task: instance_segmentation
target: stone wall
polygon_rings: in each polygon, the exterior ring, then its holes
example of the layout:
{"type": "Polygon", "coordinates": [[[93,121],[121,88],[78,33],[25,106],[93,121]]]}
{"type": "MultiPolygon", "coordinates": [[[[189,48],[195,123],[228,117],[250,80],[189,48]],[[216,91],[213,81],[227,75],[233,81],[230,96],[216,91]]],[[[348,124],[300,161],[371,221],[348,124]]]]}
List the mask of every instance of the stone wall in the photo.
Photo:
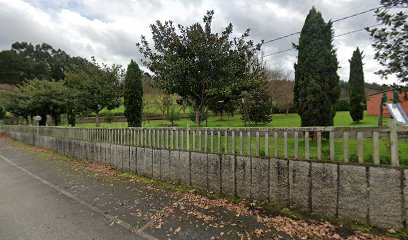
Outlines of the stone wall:
{"type": "Polygon", "coordinates": [[[150,178],[158,179],[199,188],[218,193],[233,195],[247,199],[253,199],[314,214],[350,220],[383,228],[389,228],[400,229],[406,227],[407,215],[408,188],[406,181],[408,174],[408,169],[393,167],[302,161],[240,156],[225,154],[221,155],[163,149],[157,149],[64,139],[13,132],[8,132],[10,136],[16,139],[32,145],[57,151],[68,156],[108,165],[120,170],[134,173],[150,178]]]}

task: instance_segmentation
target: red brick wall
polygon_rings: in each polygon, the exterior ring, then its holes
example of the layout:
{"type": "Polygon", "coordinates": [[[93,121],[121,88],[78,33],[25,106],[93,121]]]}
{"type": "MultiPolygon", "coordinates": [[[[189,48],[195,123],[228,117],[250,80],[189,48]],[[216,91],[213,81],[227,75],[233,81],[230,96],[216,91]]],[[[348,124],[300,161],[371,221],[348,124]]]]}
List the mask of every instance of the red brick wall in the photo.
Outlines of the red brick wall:
{"type": "MultiPolygon", "coordinates": [[[[383,93],[382,92],[377,94],[368,96],[367,99],[367,111],[368,115],[379,116],[380,112],[380,108],[379,110],[381,100],[383,95],[383,93]]],[[[404,93],[400,93],[400,99],[402,108],[404,109],[407,114],[408,112],[408,101],[404,101],[404,93]]],[[[387,96],[388,102],[392,102],[393,95],[392,91],[387,91],[387,96]]],[[[390,114],[385,106],[384,108],[383,106],[384,112],[384,116],[390,116],[390,114]]]]}

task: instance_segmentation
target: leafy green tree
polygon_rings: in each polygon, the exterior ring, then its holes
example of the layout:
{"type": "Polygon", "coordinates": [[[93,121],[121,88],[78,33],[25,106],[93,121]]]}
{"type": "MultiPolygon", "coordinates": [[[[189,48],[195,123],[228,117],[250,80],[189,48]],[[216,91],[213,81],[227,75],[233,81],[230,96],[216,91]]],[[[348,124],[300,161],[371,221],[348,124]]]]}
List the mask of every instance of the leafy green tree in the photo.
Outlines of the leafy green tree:
{"type": "Polygon", "coordinates": [[[30,59],[22,56],[13,51],[10,50],[0,51],[0,83],[12,84],[14,85],[22,83],[25,79],[34,79],[37,75],[41,77],[47,74],[37,72],[41,67],[30,59]]]}
{"type": "Polygon", "coordinates": [[[67,89],[64,82],[59,82],[44,80],[33,80],[28,82],[28,87],[32,88],[32,93],[31,106],[39,115],[44,116],[49,115],[53,118],[55,127],[60,124],[60,118],[61,114],[65,113],[67,104],[65,96],[67,89]]]}
{"type": "Polygon", "coordinates": [[[374,58],[385,68],[375,72],[385,78],[391,74],[395,74],[401,82],[408,82],[408,27],[407,23],[408,13],[405,9],[408,8],[408,0],[380,0],[381,7],[376,10],[375,13],[377,20],[381,25],[380,27],[370,28],[366,29],[372,37],[374,42],[372,45],[376,51],[374,58]],[[403,9],[401,11],[395,10],[399,8],[403,9]]]}
{"type": "Polygon", "coordinates": [[[141,41],[138,45],[140,51],[146,59],[143,63],[154,73],[153,79],[156,86],[170,94],[178,94],[196,110],[196,126],[200,127],[200,114],[208,107],[209,101],[215,97],[221,96],[228,97],[239,94],[248,87],[248,82],[252,77],[253,73],[250,62],[260,47],[249,40],[249,28],[241,36],[232,38],[233,30],[233,25],[229,24],[221,33],[214,33],[211,27],[214,11],[208,11],[203,20],[203,25],[196,23],[187,27],[180,25],[175,26],[171,20],[163,23],[159,21],[151,25],[154,49],[150,47],[146,37],[142,36],[141,41]]]}
{"type": "Polygon", "coordinates": [[[42,120],[39,125],[46,125],[47,115],[53,116],[54,125],[58,125],[60,120],[60,115],[66,112],[66,108],[67,104],[65,94],[67,89],[63,82],[59,82],[35,79],[33,80],[24,82],[24,83],[18,86],[16,91],[10,94],[7,106],[8,111],[18,116],[25,118],[28,124],[28,117],[38,115],[42,116],[42,120]]]}
{"type": "Polygon", "coordinates": [[[44,43],[35,45],[25,42],[16,42],[11,45],[11,50],[8,50],[0,52],[0,82],[6,82],[12,84],[18,84],[25,80],[40,79],[46,79],[63,80],[65,77],[65,72],[74,67],[75,65],[87,62],[86,59],[79,57],[72,57],[64,51],[60,49],[54,49],[51,45],[44,43]]]}
{"type": "Polygon", "coordinates": [[[350,108],[349,112],[354,122],[358,123],[363,119],[363,115],[365,107],[366,97],[365,99],[364,78],[363,66],[362,59],[363,57],[361,52],[358,47],[353,53],[351,60],[349,60],[350,64],[349,88],[350,108]]]}
{"type": "Polygon", "coordinates": [[[139,68],[136,62],[132,60],[128,66],[125,78],[124,87],[124,105],[125,109],[124,113],[127,119],[129,127],[141,127],[142,125],[143,96],[143,92],[142,81],[143,73],[139,68]]]}
{"type": "Polygon", "coordinates": [[[225,112],[228,116],[234,116],[234,111],[236,111],[239,105],[241,98],[240,100],[240,95],[230,96],[218,96],[218,98],[214,98],[209,101],[208,108],[210,110],[216,115],[221,117],[221,120],[223,117],[225,112]]]}
{"type": "Polygon", "coordinates": [[[255,125],[268,123],[272,121],[272,114],[273,104],[271,98],[267,89],[266,82],[263,81],[258,83],[255,87],[243,95],[242,104],[241,106],[242,118],[246,126],[246,122],[251,122],[255,124],[255,125]]]}
{"type": "Polygon", "coordinates": [[[166,118],[166,116],[169,112],[171,107],[174,105],[174,101],[171,95],[169,94],[164,93],[155,97],[154,102],[158,109],[160,109],[163,118],[166,118]]]}
{"type": "Polygon", "coordinates": [[[176,120],[177,122],[180,118],[180,114],[179,113],[180,109],[178,110],[177,111],[176,106],[172,105],[174,106],[170,106],[165,117],[166,117],[166,120],[170,121],[171,125],[174,125],[175,123],[176,120]]]}
{"type": "Polygon", "coordinates": [[[298,52],[298,62],[294,65],[295,71],[294,102],[301,119],[301,126],[332,126],[334,117],[336,113],[335,105],[340,95],[339,78],[337,74],[338,64],[335,50],[332,42],[333,36],[332,24],[329,20],[327,24],[323,19],[321,14],[313,7],[308,14],[300,34],[299,45],[294,45],[298,52]]]}
{"type": "Polygon", "coordinates": [[[76,90],[76,101],[81,104],[84,108],[96,113],[96,126],[99,127],[99,114],[102,109],[106,108],[110,110],[119,106],[120,104],[120,98],[122,94],[122,90],[120,86],[119,80],[121,72],[120,70],[120,66],[114,65],[110,67],[104,64],[99,65],[93,57],[92,61],[87,64],[79,65],[77,68],[66,73],[66,80],[68,85],[76,90]]]}
{"type": "Polygon", "coordinates": [[[18,85],[17,86],[17,90],[15,91],[10,92],[6,93],[5,102],[5,109],[12,114],[17,117],[23,117],[25,120],[27,125],[29,122],[29,116],[34,116],[37,114],[36,113],[32,106],[30,101],[33,96],[32,91],[26,87],[22,84],[18,85]]]}

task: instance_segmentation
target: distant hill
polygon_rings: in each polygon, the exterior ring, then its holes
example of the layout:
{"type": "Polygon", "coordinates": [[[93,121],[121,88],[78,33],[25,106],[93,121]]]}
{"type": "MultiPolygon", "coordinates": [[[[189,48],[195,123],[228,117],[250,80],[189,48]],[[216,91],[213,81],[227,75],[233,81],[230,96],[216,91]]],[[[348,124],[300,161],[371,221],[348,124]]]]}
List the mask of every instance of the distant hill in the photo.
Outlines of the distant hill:
{"type": "MultiPolygon", "coordinates": [[[[366,95],[373,93],[378,92],[385,90],[389,88],[389,86],[384,84],[382,85],[380,85],[376,83],[365,83],[365,91],[366,95]]],[[[349,97],[349,95],[348,90],[349,86],[348,82],[344,81],[341,80],[339,84],[341,89],[341,92],[340,99],[344,99],[349,97]]]]}

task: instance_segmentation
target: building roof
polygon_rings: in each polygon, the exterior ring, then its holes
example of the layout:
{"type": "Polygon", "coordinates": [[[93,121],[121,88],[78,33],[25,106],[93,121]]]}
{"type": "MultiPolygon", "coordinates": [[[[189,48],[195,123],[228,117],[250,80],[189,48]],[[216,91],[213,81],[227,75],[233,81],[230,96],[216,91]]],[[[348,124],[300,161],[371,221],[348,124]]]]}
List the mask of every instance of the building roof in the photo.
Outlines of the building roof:
{"type": "Polygon", "coordinates": [[[408,87],[402,87],[401,89],[393,88],[391,88],[384,90],[373,93],[368,94],[366,95],[367,97],[375,95],[384,93],[385,92],[393,91],[397,91],[401,93],[401,92],[406,91],[408,91],[408,87]]]}

